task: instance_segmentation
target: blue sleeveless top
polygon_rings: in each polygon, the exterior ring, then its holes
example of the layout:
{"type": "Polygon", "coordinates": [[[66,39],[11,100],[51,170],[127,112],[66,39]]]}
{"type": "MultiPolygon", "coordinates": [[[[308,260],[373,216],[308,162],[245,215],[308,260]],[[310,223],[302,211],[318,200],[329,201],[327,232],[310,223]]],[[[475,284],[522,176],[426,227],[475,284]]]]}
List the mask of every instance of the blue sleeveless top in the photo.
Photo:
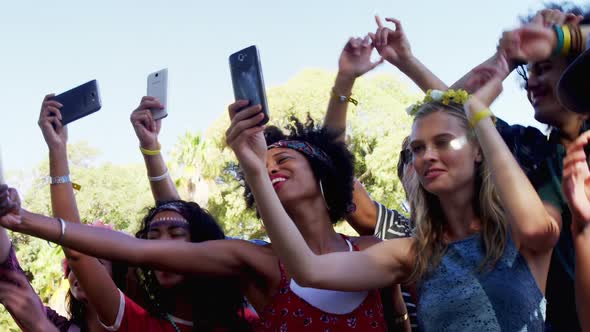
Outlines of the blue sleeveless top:
{"type": "Polygon", "coordinates": [[[421,331],[475,331],[479,332],[494,331],[544,331],[546,301],[533,276],[524,257],[518,252],[509,234],[503,255],[492,270],[479,271],[479,267],[486,254],[481,235],[477,234],[450,244],[438,267],[422,279],[418,284],[419,300],[417,311],[418,322],[421,331]]]}

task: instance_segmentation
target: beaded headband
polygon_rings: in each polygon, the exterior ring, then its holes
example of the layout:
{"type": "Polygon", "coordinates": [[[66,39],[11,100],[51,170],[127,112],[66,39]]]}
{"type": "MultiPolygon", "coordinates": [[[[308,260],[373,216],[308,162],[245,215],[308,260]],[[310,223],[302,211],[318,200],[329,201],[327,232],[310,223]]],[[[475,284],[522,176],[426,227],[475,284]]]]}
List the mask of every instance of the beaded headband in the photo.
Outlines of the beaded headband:
{"type": "Polygon", "coordinates": [[[152,219],[151,224],[157,222],[179,222],[188,224],[188,222],[187,220],[183,218],[173,217],[160,217],[156,219],[152,219]]]}

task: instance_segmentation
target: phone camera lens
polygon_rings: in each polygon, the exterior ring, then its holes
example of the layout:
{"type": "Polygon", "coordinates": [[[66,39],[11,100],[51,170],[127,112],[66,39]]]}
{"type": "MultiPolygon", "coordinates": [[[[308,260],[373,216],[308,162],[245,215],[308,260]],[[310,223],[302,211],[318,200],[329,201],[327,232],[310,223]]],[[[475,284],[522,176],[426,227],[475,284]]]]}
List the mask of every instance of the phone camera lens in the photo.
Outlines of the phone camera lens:
{"type": "Polygon", "coordinates": [[[159,75],[159,73],[157,73],[156,72],[155,77],[158,77],[159,75]]]}
{"type": "Polygon", "coordinates": [[[238,60],[240,61],[244,61],[245,57],[245,54],[239,54],[238,56],[238,60]]]}

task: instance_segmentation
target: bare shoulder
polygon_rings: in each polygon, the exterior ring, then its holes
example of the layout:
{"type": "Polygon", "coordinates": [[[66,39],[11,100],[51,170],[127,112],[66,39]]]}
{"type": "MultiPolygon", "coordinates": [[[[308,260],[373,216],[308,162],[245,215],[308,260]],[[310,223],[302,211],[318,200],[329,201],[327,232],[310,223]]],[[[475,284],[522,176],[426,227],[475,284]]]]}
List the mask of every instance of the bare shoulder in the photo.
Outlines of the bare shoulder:
{"type": "Polygon", "coordinates": [[[357,237],[349,237],[352,243],[359,247],[360,250],[365,250],[377,244],[384,243],[388,243],[387,247],[388,246],[402,246],[400,247],[410,246],[413,242],[413,238],[410,237],[393,239],[384,241],[376,237],[372,236],[359,236],[357,237]]]}
{"type": "Polygon", "coordinates": [[[247,240],[237,239],[226,239],[217,241],[223,241],[227,245],[233,246],[236,251],[241,253],[245,256],[249,255],[254,254],[259,257],[262,256],[266,256],[270,258],[276,259],[276,255],[272,249],[271,244],[257,244],[253,242],[247,240]]]}
{"type": "Polygon", "coordinates": [[[379,238],[372,236],[359,236],[355,237],[348,237],[349,240],[361,250],[365,250],[370,247],[381,242],[382,242],[379,238]]]}

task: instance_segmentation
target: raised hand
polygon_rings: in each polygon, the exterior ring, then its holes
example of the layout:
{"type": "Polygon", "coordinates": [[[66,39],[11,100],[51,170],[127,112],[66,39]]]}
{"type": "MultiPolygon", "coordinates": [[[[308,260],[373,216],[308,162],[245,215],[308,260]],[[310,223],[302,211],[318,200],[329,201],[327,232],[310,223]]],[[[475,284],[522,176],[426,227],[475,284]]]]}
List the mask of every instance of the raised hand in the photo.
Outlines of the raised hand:
{"type": "Polygon", "coordinates": [[[3,184],[0,187],[0,226],[10,229],[12,229],[12,227],[21,223],[21,203],[20,198],[17,192],[14,188],[9,188],[7,185],[3,184]]]}
{"type": "Polygon", "coordinates": [[[467,114],[468,118],[470,118],[476,113],[485,109],[489,107],[495,99],[499,96],[502,91],[502,78],[498,76],[493,76],[481,87],[474,93],[464,105],[464,108],[467,114]]]}
{"type": "Polygon", "coordinates": [[[53,94],[49,94],[44,97],[41,108],[38,124],[42,132],[44,138],[47,144],[50,149],[66,147],[67,142],[67,128],[61,124],[62,116],[60,110],[63,105],[56,101],[49,99],[55,95],[53,94]]]}
{"type": "Polygon", "coordinates": [[[231,121],[230,127],[226,130],[226,142],[234,152],[239,162],[240,166],[245,173],[254,172],[266,172],[266,157],[267,147],[265,138],[263,132],[266,126],[260,126],[259,123],[264,117],[260,105],[245,107],[250,103],[246,100],[240,100],[228,106],[228,110],[231,121]]]}
{"type": "Polygon", "coordinates": [[[392,22],[395,26],[395,30],[391,30],[390,28],[384,26],[379,16],[375,16],[375,20],[377,25],[377,29],[375,33],[369,33],[375,47],[381,56],[386,60],[397,67],[405,63],[412,58],[412,54],[410,44],[406,36],[401,23],[399,20],[392,18],[385,18],[386,22],[392,22]]]}
{"type": "Polygon", "coordinates": [[[135,132],[140,142],[140,147],[151,150],[155,150],[159,149],[158,137],[161,127],[161,120],[154,120],[150,109],[163,109],[163,106],[155,97],[145,96],[142,99],[138,108],[133,111],[130,117],[130,120],[133,126],[135,132]]]}
{"type": "Polygon", "coordinates": [[[572,24],[577,25],[583,18],[583,16],[572,14],[574,13],[565,13],[559,10],[555,9],[544,9],[540,11],[535,15],[540,17],[544,26],[549,27],[553,26],[555,24],[563,25],[564,24],[572,24]]]}
{"type": "Polygon", "coordinates": [[[364,38],[350,38],[341,53],[339,60],[339,74],[347,77],[351,79],[354,79],[375,68],[383,62],[383,58],[376,62],[371,62],[371,55],[374,47],[368,35],[364,38]]]}
{"type": "Polygon", "coordinates": [[[507,60],[505,54],[501,51],[496,54],[494,61],[490,63],[484,63],[474,68],[471,72],[471,74],[462,88],[470,93],[476,92],[494,77],[499,78],[502,80],[507,77],[510,72],[507,60]]]}
{"type": "Polygon", "coordinates": [[[20,327],[27,331],[58,331],[47,319],[42,305],[38,296],[30,286],[28,281],[24,275],[15,271],[7,270],[0,270],[0,301],[4,306],[13,316],[18,323],[20,327]]]}
{"type": "Polygon", "coordinates": [[[553,28],[545,26],[542,15],[537,15],[531,22],[517,29],[504,32],[499,44],[499,48],[504,51],[507,56],[510,60],[518,60],[528,62],[532,62],[541,61],[549,58],[557,44],[557,38],[553,28]]]}
{"type": "Polygon", "coordinates": [[[590,141],[590,131],[587,131],[581,135],[568,147],[567,154],[563,161],[564,167],[562,181],[562,190],[570,208],[572,215],[572,230],[575,232],[582,229],[586,225],[590,224],[590,171],[588,166],[587,157],[584,148],[590,141]]]}

